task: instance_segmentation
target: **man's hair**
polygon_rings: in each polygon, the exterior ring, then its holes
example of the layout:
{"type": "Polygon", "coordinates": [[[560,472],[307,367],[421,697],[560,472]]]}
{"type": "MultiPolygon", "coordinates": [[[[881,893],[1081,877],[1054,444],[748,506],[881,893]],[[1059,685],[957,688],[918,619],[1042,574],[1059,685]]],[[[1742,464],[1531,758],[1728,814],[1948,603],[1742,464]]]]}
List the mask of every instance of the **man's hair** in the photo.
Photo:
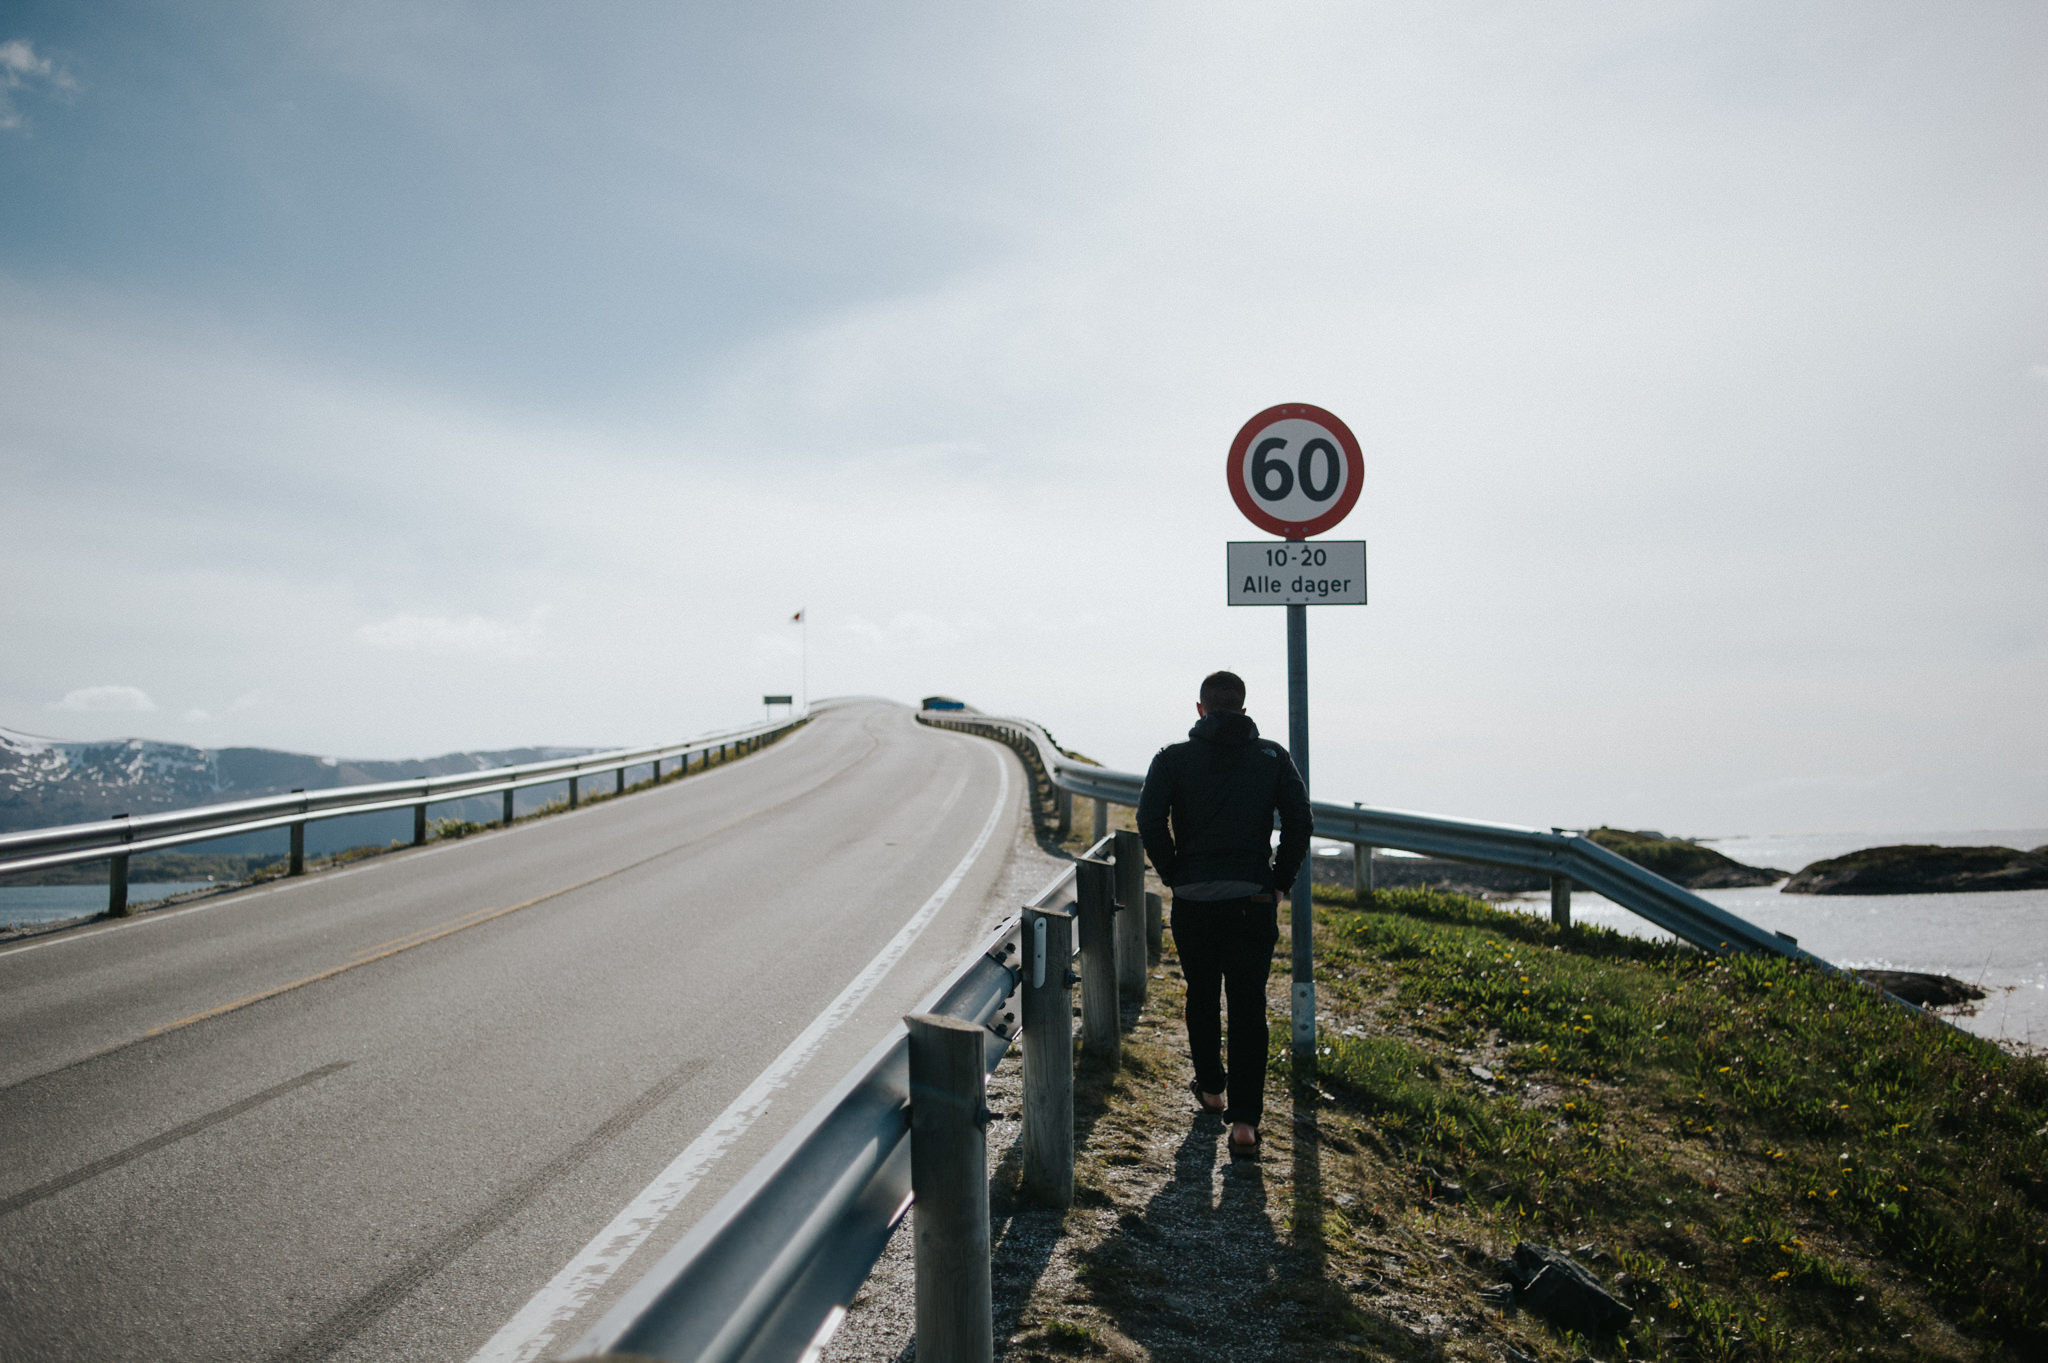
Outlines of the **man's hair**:
{"type": "Polygon", "coordinates": [[[1200,686],[1199,699],[1206,710],[1213,712],[1237,712],[1243,709],[1246,692],[1245,684],[1240,677],[1229,671],[1217,671],[1204,678],[1200,686]]]}

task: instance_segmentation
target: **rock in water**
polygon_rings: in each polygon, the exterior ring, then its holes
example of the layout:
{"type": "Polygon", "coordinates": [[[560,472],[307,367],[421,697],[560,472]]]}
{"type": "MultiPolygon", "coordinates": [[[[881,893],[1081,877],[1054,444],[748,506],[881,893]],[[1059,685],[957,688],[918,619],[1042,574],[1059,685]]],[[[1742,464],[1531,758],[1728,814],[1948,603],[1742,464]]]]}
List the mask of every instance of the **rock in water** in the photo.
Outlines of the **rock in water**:
{"type": "Polygon", "coordinates": [[[1784,893],[1876,895],[2048,888],[2048,846],[2025,852],[2003,847],[1951,847],[1931,845],[1900,845],[1871,848],[1811,864],[1792,877],[1783,888],[1784,893]]]}
{"type": "Polygon", "coordinates": [[[1557,1251],[1523,1242],[1517,1245],[1512,1259],[1504,1267],[1516,1290],[1520,1306],[1542,1315],[1560,1327],[1592,1334],[1613,1334],[1627,1327],[1633,1319],[1633,1309],[1609,1293],[1595,1275],[1557,1251]]]}
{"type": "Polygon", "coordinates": [[[1985,997],[1982,989],[1945,975],[1919,972],[1866,969],[1853,972],[1860,978],[1907,1002],[1923,1007],[1940,1007],[1976,1001],[1985,997]]]}
{"type": "Polygon", "coordinates": [[[1713,849],[1687,839],[1669,837],[1653,831],[1631,831],[1600,826],[1585,833],[1588,839],[1686,888],[1703,889],[1767,886],[1785,878],[1786,872],[1742,864],[1713,849]]]}

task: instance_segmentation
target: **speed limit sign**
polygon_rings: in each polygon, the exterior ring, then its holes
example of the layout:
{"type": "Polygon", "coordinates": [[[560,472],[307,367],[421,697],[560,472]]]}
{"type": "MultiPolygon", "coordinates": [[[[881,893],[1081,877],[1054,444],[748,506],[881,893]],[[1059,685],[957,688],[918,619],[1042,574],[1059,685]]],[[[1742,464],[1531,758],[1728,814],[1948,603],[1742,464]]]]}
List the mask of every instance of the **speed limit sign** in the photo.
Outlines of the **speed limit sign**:
{"type": "MultiPolygon", "coordinates": [[[[1365,604],[1364,543],[1302,542],[1339,524],[1355,506],[1363,486],[1363,458],[1355,437],[1342,421],[1326,410],[1307,404],[1280,404],[1260,412],[1244,425],[1230,445],[1225,474],[1237,508],[1255,525],[1288,543],[1228,544],[1229,605],[1282,605],[1286,608],[1289,745],[1304,787],[1310,787],[1307,634],[1308,605],[1365,604]]],[[[1291,1045],[1298,1074],[1313,1071],[1316,1039],[1312,875],[1305,860],[1293,885],[1291,1045]]]]}
{"type": "Polygon", "coordinates": [[[1328,411],[1310,404],[1279,404],[1255,415],[1239,432],[1228,450],[1227,477],[1231,493],[1241,512],[1258,527],[1291,541],[1325,532],[1342,521],[1357,502],[1363,483],[1363,458],[1355,437],[1344,423],[1328,411]]]}

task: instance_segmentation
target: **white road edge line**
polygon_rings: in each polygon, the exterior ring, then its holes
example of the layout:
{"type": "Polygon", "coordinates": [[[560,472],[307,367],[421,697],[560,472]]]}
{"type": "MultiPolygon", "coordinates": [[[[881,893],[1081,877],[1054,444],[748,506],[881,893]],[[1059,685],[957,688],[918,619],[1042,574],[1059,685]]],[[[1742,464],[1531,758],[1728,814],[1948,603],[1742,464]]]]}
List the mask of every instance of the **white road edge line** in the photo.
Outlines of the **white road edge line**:
{"type": "Polygon", "coordinates": [[[999,827],[1009,799],[1010,777],[1007,763],[991,744],[988,750],[999,769],[999,790],[989,816],[967,853],[933,894],[845,988],[738,1097],[477,1352],[470,1363],[534,1363],[706,1175],[768,1110],[776,1096],[815,1055],[826,1039],[853,1015],[949,900],[999,827]]]}

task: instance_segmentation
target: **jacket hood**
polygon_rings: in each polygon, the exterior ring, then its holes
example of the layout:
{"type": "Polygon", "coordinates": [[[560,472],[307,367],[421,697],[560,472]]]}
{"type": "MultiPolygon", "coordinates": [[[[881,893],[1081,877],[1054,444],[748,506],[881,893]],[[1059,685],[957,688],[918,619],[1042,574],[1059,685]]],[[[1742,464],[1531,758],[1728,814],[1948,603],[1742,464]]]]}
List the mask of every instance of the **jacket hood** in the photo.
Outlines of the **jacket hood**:
{"type": "Polygon", "coordinates": [[[1240,712],[1233,714],[1208,714],[1201,717],[1189,732],[1189,737],[1195,740],[1231,746],[1248,744],[1258,737],[1258,728],[1248,715],[1240,712]]]}

